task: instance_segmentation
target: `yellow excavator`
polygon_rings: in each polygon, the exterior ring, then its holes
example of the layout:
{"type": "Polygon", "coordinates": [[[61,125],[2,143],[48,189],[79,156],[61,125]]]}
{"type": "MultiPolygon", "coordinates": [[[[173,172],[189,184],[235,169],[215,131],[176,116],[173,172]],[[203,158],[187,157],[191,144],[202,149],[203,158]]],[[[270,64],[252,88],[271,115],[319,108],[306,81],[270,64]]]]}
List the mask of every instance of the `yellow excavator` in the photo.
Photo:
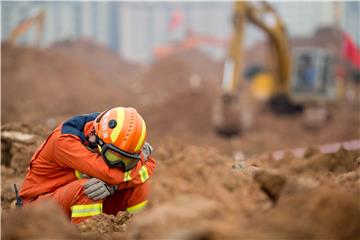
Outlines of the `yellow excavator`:
{"type": "Polygon", "coordinates": [[[18,38],[27,31],[34,25],[36,25],[35,36],[36,34],[36,46],[39,47],[40,45],[40,41],[41,41],[44,29],[45,14],[45,10],[40,10],[37,14],[20,22],[11,32],[10,34],[9,41],[11,44],[15,44],[18,38]]]}
{"type": "Polygon", "coordinates": [[[213,122],[216,130],[219,134],[227,136],[237,135],[241,132],[246,111],[244,110],[241,95],[245,87],[243,78],[243,49],[244,33],[245,23],[250,22],[265,32],[269,39],[271,55],[272,57],[271,62],[272,68],[270,72],[272,83],[266,85],[272,88],[269,103],[272,110],[278,114],[285,114],[297,112],[301,112],[306,102],[316,103],[323,100],[326,101],[333,98],[334,79],[331,65],[333,57],[325,50],[311,47],[307,48],[292,49],[294,54],[292,56],[290,52],[289,42],[285,27],[280,17],[276,12],[271,5],[266,2],[253,2],[239,1],[234,4],[233,24],[234,30],[228,50],[228,57],[225,62],[221,93],[214,106],[213,122]]]}

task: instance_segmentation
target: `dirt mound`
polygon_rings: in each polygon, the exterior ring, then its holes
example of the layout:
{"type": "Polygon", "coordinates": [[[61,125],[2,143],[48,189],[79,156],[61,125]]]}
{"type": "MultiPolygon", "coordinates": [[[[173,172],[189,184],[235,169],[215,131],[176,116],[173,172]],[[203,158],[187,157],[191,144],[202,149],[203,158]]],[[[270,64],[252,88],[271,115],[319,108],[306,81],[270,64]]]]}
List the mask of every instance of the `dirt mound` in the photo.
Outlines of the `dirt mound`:
{"type": "MultiPolygon", "coordinates": [[[[168,101],[172,102],[176,99],[180,102],[188,97],[187,93],[191,93],[195,95],[199,98],[198,101],[201,101],[201,97],[204,93],[213,92],[217,87],[221,80],[222,66],[220,63],[213,61],[199,51],[193,50],[191,51],[187,51],[173,55],[152,64],[143,76],[143,82],[146,96],[151,100],[152,104],[159,105],[165,108],[173,107],[168,101]]],[[[191,107],[191,104],[186,104],[186,106],[191,107]]],[[[194,97],[194,103],[198,100],[194,97]]],[[[209,100],[209,96],[207,96],[207,100],[209,100]]]]}
{"type": "Polygon", "coordinates": [[[220,84],[222,72],[222,64],[217,62],[213,61],[199,51],[192,50],[177,54],[166,58],[152,64],[149,69],[144,75],[143,82],[145,91],[144,96],[151,105],[145,111],[145,117],[150,126],[155,134],[163,136],[175,134],[188,135],[194,135],[198,134],[205,135],[211,132],[211,123],[212,103],[214,99],[214,92],[216,92],[220,84]]]}
{"type": "Polygon", "coordinates": [[[279,238],[355,238],[360,236],[357,226],[357,219],[360,215],[360,207],[356,199],[360,191],[359,177],[357,173],[358,167],[353,164],[360,155],[359,151],[352,152],[341,149],[333,154],[321,154],[305,159],[292,158],[288,154],[288,159],[277,161],[274,167],[266,159],[258,160],[256,167],[252,162],[245,162],[241,168],[230,171],[232,160],[213,149],[184,146],[175,141],[158,150],[159,167],[153,180],[153,189],[151,203],[148,211],[134,217],[134,225],[130,227],[131,236],[141,238],[156,236],[164,238],[177,237],[188,239],[203,237],[211,239],[248,237],[249,238],[266,239],[270,237],[279,238]],[[352,188],[344,188],[338,180],[353,182],[352,188]],[[310,171],[299,171],[293,166],[298,166],[300,161],[310,171]],[[337,165],[344,170],[339,171],[333,167],[334,161],[338,160],[337,165]],[[320,164],[318,168],[312,169],[312,166],[320,164]],[[341,231],[336,230],[341,226],[341,231]]]}
{"type": "Polygon", "coordinates": [[[341,189],[353,191],[360,191],[359,168],[359,163],[360,150],[347,151],[341,147],[337,152],[328,154],[317,152],[313,155],[309,155],[303,158],[296,158],[288,154],[281,160],[275,160],[271,157],[257,158],[247,161],[248,166],[256,166],[256,171],[254,175],[254,180],[258,182],[261,187],[274,202],[278,201],[279,196],[284,194],[286,195],[301,192],[321,186],[325,186],[337,188],[341,186],[341,189]]]}
{"type": "Polygon", "coordinates": [[[292,170],[297,171],[310,171],[317,172],[325,170],[334,173],[342,173],[352,171],[356,166],[356,160],[359,155],[359,151],[347,151],[342,148],[335,153],[331,154],[321,154],[319,153],[309,158],[303,163],[298,164],[298,165],[293,167],[292,170]]]}
{"type": "Polygon", "coordinates": [[[74,59],[79,62],[85,65],[94,71],[98,75],[103,79],[117,83],[122,85],[129,84],[135,79],[133,78],[139,77],[138,74],[141,67],[140,65],[132,64],[122,59],[115,53],[111,51],[111,50],[92,41],[87,39],[77,39],[79,40],[58,42],[52,45],[47,51],[53,52],[68,58],[74,59]]]}
{"type": "Polygon", "coordinates": [[[2,208],[9,208],[11,203],[15,198],[15,194],[13,185],[16,184],[18,188],[21,186],[23,177],[26,169],[28,168],[31,157],[38,147],[46,137],[50,130],[41,125],[31,127],[28,125],[21,123],[11,123],[1,126],[1,174],[2,178],[1,185],[1,199],[2,208]]]}
{"type": "Polygon", "coordinates": [[[331,189],[321,187],[308,191],[304,194],[289,195],[281,198],[277,205],[268,212],[260,214],[249,221],[247,226],[247,230],[240,232],[238,236],[262,239],[272,238],[277,239],[357,239],[360,235],[358,219],[360,215],[360,207],[357,201],[357,195],[337,189],[331,189]]]}
{"type": "MultiPolygon", "coordinates": [[[[302,115],[282,117],[276,116],[265,109],[261,107],[254,112],[254,121],[250,130],[226,143],[232,147],[233,151],[244,151],[249,154],[256,153],[260,153],[282,149],[314,146],[317,144],[323,144],[341,141],[346,141],[359,138],[358,129],[360,125],[360,118],[358,117],[359,111],[353,109],[345,102],[341,101],[334,105],[330,105],[331,118],[320,128],[311,130],[305,129],[303,123],[302,115]]],[[[218,141],[217,146],[224,143],[218,141]]]]}
{"type": "Polygon", "coordinates": [[[42,126],[36,126],[32,128],[25,124],[16,123],[10,124],[3,125],[1,129],[2,135],[1,133],[2,153],[1,151],[2,159],[1,164],[13,170],[15,174],[20,174],[24,173],[29,164],[30,158],[37,148],[46,137],[50,130],[42,126]]]}
{"type": "Polygon", "coordinates": [[[190,142],[195,143],[204,140],[208,135],[213,135],[211,118],[212,116],[212,93],[206,90],[202,90],[195,94],[190,91],[176,94],[172,96],[172,97],[161,103],[153,105],[151,109],[152,114],[145,114],[145,118],[149,127],[151,138],[156,140],[169,136],[175,136],[190,139],[190,142]]]}
{"type": "Polygon", "coordinates": [[[28,123],[44,123],[52,127],[58,122],[64,120],[64,117],[72,115],[97,111],[102,111],[116,105],[129,105],[129,96],[133,96],[131,89],[125,87],[116,82],[106,80],[103,75],[97,73],[90,64],[88,65],[74,58],[57,53],[58,52],[22,47],[17,47],[6,44],[2,44],[2,121],[5,123],[11,121],[20,121],[28,123]]]}
{"type": "Polygon", "coordinates": [[[80,231],[80,232],[89,233],[87,232],[94,233],[102,233],[102,234],[106,233],[123,232],[126,230],[132,215],[126,212],[119,212],[116,216],[104,214],[99,215],[88,219],[81,223],[77,226],[80,231]]]}
{"type": "MultiPolygon", "coordinates": [[[[231,158],[221,153],[213,148],[203,148],[192,146],[188,146],[178,141],[170,141],[157,150],[157,158],[159,162],[157,169],[157,173],[153,180],[156,184],[154,186],[152,200],[153,204],[157,205],[162,203],[171,196],[173,197],[180,196],[184,194],[198,194],[207,198],[215,200],[223,203],[223,209],[234,209],[234,204],[231,199],[244,197],[245,194],[247,198],[251,198],[256,191],[253,187],[251,174],[243,174],[239,176],[236,172],[231,171],[233,162],[231,158]],[[241,186],[248,185],[246,190],[241,186]],[[216,195],[212,194],[216,191],[216,195]],[[226,168],[226,174],[224,171],[226,168]]],[[[254,198],[252,202],[256,203],[254,198]]]]}
{"type": "MultiPolygon", "coordinates": [[[[225,140],[213,135],[211,120],[212,107],[222,72],[221,64],[212,61],[197,51],[179,54],[152,64],[142,78],[132,80],[131,84],[122,79],[123,73],[128,71],[117,64],[105,64],[105,60],[116,56],[93,52],[85,54],[94,48],[90,43],[70,43],[70,45],[59,45],[48,51],[6,46],[3,48],[3,118],[7,121],[18,118],[27,122],[46,122],[53,126],[57,120],[63,120],[65,115],[99,111],[115,105],[126,105],[138,106],[148,125],[150,140],[156,146],[155,155],[159,165],[152,180],[152,193],[148,209],[130,219],[128,215],[109,216],[104,214],[83,223],[78,229],[84,237],[96,231],[109,238],[137,238],[225,239],[223,238],[266,239],[273,238],[360,238],[356,226],[355,216],[359,216],[359,205],[355,201],[360,194],[359,152],[342,149],[332,154],[324,154],[314,147],[307,150],[304,157],[296,157],[288,152],[282,160],[276,160],[268,154],[245,161],[233,161],[232,153],[242,151],[244,155],[286,148],[358,138],[358,113],[342,102],[332,106],[335,113],[324,128],[307,132],[301,127],[301,117],[277,118],[265,109],[257,109],[254,127],[240,138],[225,140]],[[80,48],[73,60],[68,54],[80,48]],[[31,91],[21,86],[31,83],[31,91]],[[103,61],[97,62],[94,53],[103,61]],[[106,96],[99,90],[99,83],[106,96]]],[[[46,136],[47,130],[22,124],[2,126],[2,209],[7,209],[14,198],[13,183],[20,184],[32,154],[46,136]]]]}
{"type": "Polygon", "coordinates": [[[190,74],[197,74],[204,78],[203,80],[205,84],[213,81],[218,82],[222,79],[218,79],[218,75],[222,73],[222,64],[211,59],[199,50],[188,50],[186,51],[180,52],[170,56],[157,61],[152,64],[144,76],[145,82],[150,85],[153,81],[156,85],[160,85],[164,87],[170,87],[169,91],[170,90],[175,91],[180,89],[175,87],[183,87],[189,85],[189,80],[190,74]],[[164,74],[163,78],[158,77],[164,74]]]}
{"type": "Polygon", "coordinates": [[[192,238],[212,234],[212,225],[224,222],[225,230],[229,227],[228,223],[236,220],[239,224],[256,209],[267,209],[271,203],[253,180],[250,171],[243,174],[231,170],[232,159],[212,148],[204,148],[184,145],[179,141],[173,140],[157,149],[157,158],[159,163],[154,177],[152,181],[152,193],[148,210],[134,217],[134,224],[130,225],[127,237],[132,237],[141,239],[154,237],[161,238],[192,238]],[[247,199],[243,203],[240,199],[247,199]]]}
{"type": "MultiPolygon", "coordinates": [[[[255,108],[252,127],[239,137],[229,140],[215,135],[212,122],[213,105],[217,98],[223,70],[223,64],[213,61],[199,51],[185,51],[153,63],[148,68],[135,66],[126,62],[107,49],[86,40],[75,41],[59,43],[48,49],[43,50],[11,46],[3,43],[2,60],[2,105],[2,122],[16,121],[45,124],[51,128],[72,115],[104,110],[114,106],[135,106],[145,118],[149,132],[149,140],[156,146],[168,136],[175,136],[190,144],[200,144],[204,146],[215,146],[231,154],[241,150],[246,154],[259,153],[272,150],[347,140],[357,138],[359,125],[358,110],[352,108],[345,102],[340,102],[331,106],[332,116],[323,128],[305,132],[300,115],[281,119],[260,106],[255,108]]],[[[243,105],[253,105],[245,102],[241,100],[243,105]]]]}
{"type": "MultiPolygon", "coordinates": [[[[357,201],[360,191],[360,181],[359,166],[360,152],[341,149],[333,154],[322,154],[313,148],[307,151],[304,158],[297,158],[288,153],[282,160],[275,160],[269,155],[239,162],[220,151],[209,147],[202,147],[185,144],[180,140],[168,139],[166,143],[158,146],[155,157],[159,163],[152,181],[152,192],[147,209],[133,217],[126,213],[120,213],[116,216],[102,215],[92,218],[77,226],[77,234],[81,233],[81,237],[98,238],[98,234],[107,239],[130,238],[142,239],[152,238],[211,239],[238,238],[267,239],[271,238],[310,238],[314,239],[329,238],[344,238],[355,239],[360,236],[357,219],[360,215],[360,207],[357,201]]],[[[54,221],[63,213],[42,214],[50,212],[44,206],[40,212],[39,219],[54,221]]],[[[10,217],[3,229],[11,236],[17,234],[12,226],[15,218],[10,217]]],[[[11,163],[9,167],[2,165],[2,170],[12,168],[13,172],[2,177],[8,184],[17,177],[11,163]]],[[[53,233],[51,228],[43,234],[53,234],[58,238],[65,238],[72,230],[53,233]]],[[[29,236],[40,236],[41,221],[32,227],[29,236]]],[[[25,125],[5,126],[3,129],[23,129],[29,134],[35,134],[25,125]]],[[[9,201],[14,194],[8,189],[3,187],[2,199],[9,201]]],[[[21,216],[17,211],[6,209],[6,213],[21,216]]],[[[28,223],[23,220],[24,229],[28,229],[28,223]]],[[[39,213],[30,213],[34,216],[39,213]]]]}
{"type": "Polygon", "coordinates": [[[21,209],[16,209],[2,214],[2,239],[73,239],[81,239],[81,237],[74,226],[71,225],[67,220],[61,209],[53,202],[44,201],[35,205],[21,209]]]}
{"type": "Polygon", "coordinates": [[[305,154],[303,158],[295,157],[291,152],[285,152],[284,156],[279,160],[274,159],[272,155],[263,155],[259,157],[255,157],[247,161],[250,165],[258,167],[260,165],[267,168],[280,170],[290,172],[294,174],[311,174],[325,172],[329,172],[333,174],[347,173],[354,170],[359,167],[358,162],[359,162],[360,150],[346,150],[341,147],[336,152],[332,153],[325,154],[313,147],[309,147],[305,154]]]}

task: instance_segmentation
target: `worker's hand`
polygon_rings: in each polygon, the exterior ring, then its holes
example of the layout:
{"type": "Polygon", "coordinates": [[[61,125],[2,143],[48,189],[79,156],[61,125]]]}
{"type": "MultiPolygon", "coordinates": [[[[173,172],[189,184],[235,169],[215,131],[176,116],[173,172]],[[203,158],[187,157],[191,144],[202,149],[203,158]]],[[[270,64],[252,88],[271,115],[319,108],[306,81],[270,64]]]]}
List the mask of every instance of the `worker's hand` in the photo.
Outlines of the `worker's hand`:
{"type": "Polygon", "coordinates": [[[142,149],[142,152],[144,156],[144,159],[147,160],[149,156],[150,156],[153,151],[153,147],[147,142],[146,141],[142,149]]]}
{"type": "Polygon", "coordinates": [[[116,191],[117,187],[118,186],[109,185],[102,181],[102,180],[96,178],[92,178],[89,180],[83,185],[84,189],[84,193],[91,199],[95,201],[103,199],[110,195],[111,195],[116,191]]]}

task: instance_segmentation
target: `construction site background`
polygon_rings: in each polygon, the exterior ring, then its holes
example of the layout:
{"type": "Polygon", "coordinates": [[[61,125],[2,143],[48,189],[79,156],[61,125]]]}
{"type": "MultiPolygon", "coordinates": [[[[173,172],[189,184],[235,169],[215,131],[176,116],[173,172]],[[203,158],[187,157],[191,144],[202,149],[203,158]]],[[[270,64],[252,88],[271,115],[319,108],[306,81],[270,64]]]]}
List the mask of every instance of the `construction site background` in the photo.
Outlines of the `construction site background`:
{"type": "MultiPolygon", "coordinates": [[[[77,36],[69,40],[57,39],[39,47],[32,46],[34,39],[12,43],[5,41],[8,34],[2,34],[1,55],[1,132],[1,183],[2,235],[4,239],[34,238],[125,239],[131,238],[202,239],[222,239],[226,238],[263,239],[273,238],[294,239],[354,239],[359,238],[360,198],[359,106],[359,82],[353,74],[344,74],[344,96],[329,105],[330,116],[320,128],[309,128],[304,125],[301,115],[279,116],[270,111],[265,103],[251,97],[251,87],[243,92],[253,116],[250,126],[242,135],[231,138],[225,138],[217,135],[211,122],[214,97],[220,90],[226,44],[199,44],[153,60],[155,44],[150,48],[135,48],[123,55],[124,51],[109,43],[107,47],[95,38],[77,36]],[[149,141],[155,148],[154,156],[159,164],[152,183],[153,190],[148,208],[136,216],[121,212],[116,216],[100,215],[78,226],[70,225],[57,207],[51,202],[23,210],[11,209],[10,204],[14,199],[13,184],[20,186],[32,154],[51,131],[61,122],[74,115],[109,109],[115,106],[133,106],[143,115],[147,124],[149,141]]],[[[338,26],[333,22],[316,27],[309,35],[290,37],[292,47],[309,45],[340,49],[339,37],[341,24],[348,26],[345,20],[338,26]]],[[[254,66],[267,66],[270,54],[267,42],[262,35],[250,29],[249,34],[253,33],[245,52],[244,70],[254,66]]],[[[169,3],[163,3],[170,8],[167,21],[161,23],[165,26],[171,26],[172,13],[185,6],[183,12],[191,11],[191,3],[184,3],[174,6],[169,3]]],[[[228,39],[232,28],[224,27],[226,34],[222,39],[228,39]]],[[[179,37],[178,42],[191,35],[191,31],[179,37]]],[[[7,7],[16,9],[16,5],[7,2],[7,7]]],[[[348,2],[344,2],[341,8],[346,10],[348,2]]],[[[7,25],[3,13],[2,26],[7,25]]],[[[131,8],[131,3],[124,3],[125,7],[131,8]]],[[[2,7],[2,13],[6,12],[5,3],[2,7]]],[[[231,3],[227,10],[229,20],[231,3]]],[[[118,26],[117,32],[126,31],[118,26]]],[[[172,40],[169,32],[166,40],[172,40]]],[[[126,28],[133,28],[130,22],[126,28]]],[[[206,28],[211,29],[209,22],[206,28]]]]}
{"type": "MultiPolygon", "coordinates": [[[[189,29],[197,34],[204,35],[223,40],[228,38],[231,33],[231,22],[232,2],[178,2],[174,3],[166,2],[90,2],[75,1],[59,2],[28,1],[12,2],[2,1],[2,40],[6,39],[19,22],[34,15],[40,10],[45,10],[47,16],[44,25],[45,30],[42,40],[42,46],[47,47],[59,41],[74,40],[80,37],[90,38],[101,45],[106,46],[128,61],[152,62],[153,50],[156,46],[172,41],[178,41],[185,37],[189,29]]],[[[299,1],[289,2],[276,1],[270,2],[281,16],[291,37],[311,37],[319,27],[339,24],[343,30],[350,34],[356,43],[360,45],[360,38],[357,32],[359,28],[359,3],[355,1],[333,2],[299,1]]],[[[255,45],[258,41],[264,40],[264,35],[251,25],[247,25],[246,46],[250,47],[255,45]]],[[[203,44],[200,49],[215,58],[222,59],[226,50],[203,44]]],[[[30,30],[19,37],[18,42],[26,45],[31,44],[35,40],[34,29],[30,30]]]]}

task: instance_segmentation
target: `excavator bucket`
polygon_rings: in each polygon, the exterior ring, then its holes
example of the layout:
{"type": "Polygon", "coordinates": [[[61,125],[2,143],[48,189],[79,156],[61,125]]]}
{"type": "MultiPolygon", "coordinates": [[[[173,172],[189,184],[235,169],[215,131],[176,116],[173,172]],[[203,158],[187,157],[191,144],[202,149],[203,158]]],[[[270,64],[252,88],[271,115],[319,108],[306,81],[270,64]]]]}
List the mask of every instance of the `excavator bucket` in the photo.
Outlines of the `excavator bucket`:
{"type": "Polygon", "coordinates": [[[218,97],[214,105],[213,114],[213,122],[216,132],[220,135],[227,137],[232,137],[239,134],[241,131],[241,109],[240,102],[238,94],[224,93],[218,97]]]}

